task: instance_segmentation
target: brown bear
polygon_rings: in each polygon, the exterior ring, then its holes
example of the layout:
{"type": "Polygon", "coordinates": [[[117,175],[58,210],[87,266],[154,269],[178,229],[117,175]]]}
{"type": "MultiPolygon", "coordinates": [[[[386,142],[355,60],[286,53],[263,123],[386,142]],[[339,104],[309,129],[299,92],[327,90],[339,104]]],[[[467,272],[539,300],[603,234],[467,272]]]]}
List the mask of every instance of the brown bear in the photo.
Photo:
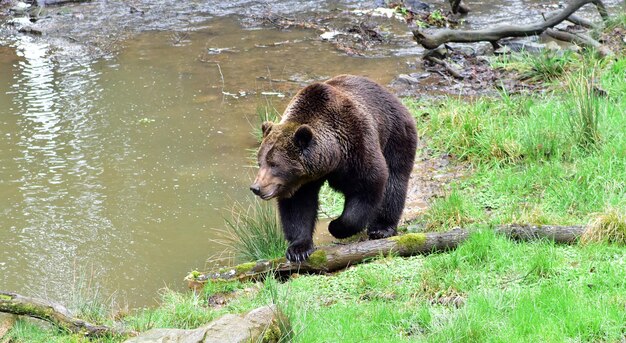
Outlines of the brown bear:
{"type": "Polygon", "coordinates": [[[304,261],[314,250],[312,238],[318,211],[318,193],[324,182],[328,181],[330,187],[342,193],[346,197],[343,213],[329,224],[329,231],[335,238],[344,238],[354,235],[366,228],[370,238],[375,239],[389,237],[396,234],[396,227],[403,211],[409,178],[414,163],[417,141],[415,121],[397,97],[369,78],[349,75],[340,75],[322,83],[314,83],[299,91],[286,108],[280,123],[265,122],[262,126],[263,138],[258,154],[259,170],[256,179],[249,189],[264,200],[277,198],[279,213],[285,236],[289,243],[286,258],[294,262],[304,261]]]}

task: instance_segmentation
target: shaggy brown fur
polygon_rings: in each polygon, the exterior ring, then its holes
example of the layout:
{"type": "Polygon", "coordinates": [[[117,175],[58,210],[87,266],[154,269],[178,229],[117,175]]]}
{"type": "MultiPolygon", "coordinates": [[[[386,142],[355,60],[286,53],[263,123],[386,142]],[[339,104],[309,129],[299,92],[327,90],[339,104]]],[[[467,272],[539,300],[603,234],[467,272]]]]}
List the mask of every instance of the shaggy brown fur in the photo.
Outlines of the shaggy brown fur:
{"type": "Polygon", "coordinates": [[[315,83],[301,90],[287,107],[280,123],[263,122],[263,140],[258,153],[259,171],[251,190],[265,200],[277,197],[281,221],[286,238],[290,243],[286,257],[292,261],[304,261],[314,250],[312,237],[317,217],[319,189],[326,180],[333,189],[345,194],[344,212],[328,226],[333,237],[344,238],[354,235],[367,227],[370,238],[382,238],[394,235],[404,206],[408,182],[415,156],[417,140],[415,123],[408,111],[395,96],[376,83],[364,77],[341,75],[322,83],[315,83]]]}

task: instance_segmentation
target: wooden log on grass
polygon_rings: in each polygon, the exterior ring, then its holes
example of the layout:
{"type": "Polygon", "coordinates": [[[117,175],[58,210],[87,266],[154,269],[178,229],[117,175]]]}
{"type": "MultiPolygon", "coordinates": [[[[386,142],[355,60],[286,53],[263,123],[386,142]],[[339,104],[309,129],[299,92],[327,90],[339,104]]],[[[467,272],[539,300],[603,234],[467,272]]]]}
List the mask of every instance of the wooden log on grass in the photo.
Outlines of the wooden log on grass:
{"type": "Polygon", "coordinates": [[[591,3],[595,5],[602,18],[606,21],[608,18],[608,13],[604,5],[601,0],[575,0],[560,12],[548,18],[544,21],[528,25],[501,25],[490,28],[479,30],[455,30],[447,29],[439,30],[431,34],[427,34],[423,30],[419,29],[414,30],[413,33],[415,40],[424,47],[428,49],[434,49],[445,43],[452,42],[464,43],[473,42],[486,41],[494,43],[502,38],[511,37],[523,37],[541,34],[547,29],[555,26],[565,20],[584,5],[591,3]]]}
{"type": "Polygon", "coordinates": [[[514,240],[525,241],[544,239],[551,240],[557,243],[566,244],[574,244],[578,242],[586,228],[585,226],[564,226],[542,225],[523,225],[513,224],[511,225],[501,226],[496,229],[497,232],[506,236],[514,240]]]}
{"type": "MultiPolygon", "coordinates": [[[[211,281],[236,281],[259,280],[269,273],[274,273],[278,275],[287,275],[295,273],[323,273],[337,271],[362,262],[372,258],[391,255],[400,256],[410,256],[452,250],[468,238],[469,231],[458,228],[444,233],[410,233],[389,238],[321,247],[317,250],[303,263],[292,263],[283,258],[278,259],[244,263],[233,267],[225,268],[205,274],[199,274],[192,278],[188,277],[189,286],[196,289],[203,283],[211,281]]],[[[515,240],[526,240],[547,239],[564,244],[575,244],[585,230],[585,226],[559,226],[507,225],[496,228],[496,232],[515,240]]]]}
{"type": "Polygon", "coordinates": [[[468,237],[468,231],[461,229],[455,229],[444,233],[410,233],[385,239],[371,240],[347,244],[338,244],[318,248],[304,263],[291,263],[284,258],[245,263],[231,268],[226,268],[203,275],[195,279],[196,282],[204,282],[208,280],[219,281],[244,280],[259,279],[269,272],[284,275],[303,272],[310,273],[320,273],[331,272],[346,268],[351,265],[358,264],[368,259],[392,254],[398,256],[409,256],[443,251],[454,249],[468,237]]]}
{"type": "Polygon", "coordinates": [[[82,334],[86,336],[95,337],[110,335],[133,335],[137,333],[130,331],[120,330],[106,326],[93,324],[72,316],[69,310],[62,305],[42,299],[28,297],[20,295],[16,293],[0,291],[0,312],[32,317],[44,320],[51,323],[55,326],[73,333],[82,334]]]}

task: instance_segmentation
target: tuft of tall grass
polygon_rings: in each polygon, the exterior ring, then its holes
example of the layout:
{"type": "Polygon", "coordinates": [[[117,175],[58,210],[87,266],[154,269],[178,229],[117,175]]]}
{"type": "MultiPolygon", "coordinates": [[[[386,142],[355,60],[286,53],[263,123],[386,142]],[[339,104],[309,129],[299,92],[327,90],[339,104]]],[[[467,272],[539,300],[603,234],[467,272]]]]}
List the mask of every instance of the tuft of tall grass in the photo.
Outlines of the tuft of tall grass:
{"type": "Polygon", "coordinates": [[[256,199],[246,210],[241,204],[237,204],[233,209],[231,218],[225,218],[225,222],[228,229],[227,234],[228,245],[231,246],[238,258],[245,261],[254,261],[264,259],[270,259],[282,257],[287,249],[287,243],[284,237],[274,206],[268,203],[262,203],[256,199]]]}
{"type": "Polygon", "coordinates": [[[125,318],[125,321],[128,326],[137,331],[145,331],[154,328],[169,328],[192,329],[209,322],[217,317],[216,312],[208,308],[204,297],[194,292],[189,292],[181,293],[166,288],[161,290],[160,296],[162,300],[158,308],[147,308],[140,310],[133,315],[125,318]]]}
{"type": "Polygon", "coordinates": [[[443,198],[436,199],[428,210],[424,215],[425,227],[425,231],[446,231],[457,226],[463,226],[473,222],[478,214],[476,208],[465,200],[458,190],[453,189],[450,194],[443,198]]]}
{"type": "Polygon", "coordinates": [[[596,215],[590,222],[581,239],[582,244],[594,242],[606,242],[626,245],[626,209],[614,207],[610,207],[602,213],[596,215]]]}
{"type": "Polygon", "coordinates": [[[571,131],[573,136],[579,147],[587,151],[595,147],[600,141],[599,126],[599,122],[602,110],[601,103],[594,84],[596,77],[596,65],[588,67],[585,63],[581,68],[567,77],[568,90],[571,95],[571,111],[568,117],[571,131]]]}
{"type": "Polygon", "coordinates": [[[499,56],[491,62],[492,66],[496,68],[502,68],[508,70],[513,70],[518,71],[521,79],[527,79],[533,81],[549,81],[557,79],[565,74],[568,69],[575,60],[574,54],[570,51],[560,51],[556,52],[547,50],[537,54],[533,54],[526,52],[499,56]]]}
{"type": "Polygon", "coordinates": [[[273,106],[269,105],[257,106],[256,112],[257,118],[257,123],[251,125],[254,127],[252,132],[258,142],[262,142],[263,135],[261,127],[261,124],[266,121],[275,122],[280,116],[279,112],[273,106]]]}

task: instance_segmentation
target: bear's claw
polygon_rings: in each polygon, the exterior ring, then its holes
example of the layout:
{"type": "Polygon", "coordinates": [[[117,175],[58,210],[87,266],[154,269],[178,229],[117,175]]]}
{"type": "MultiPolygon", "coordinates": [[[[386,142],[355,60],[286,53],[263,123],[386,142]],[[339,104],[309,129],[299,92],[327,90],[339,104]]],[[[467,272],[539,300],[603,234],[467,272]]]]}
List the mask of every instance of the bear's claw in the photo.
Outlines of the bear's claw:
{"type": "Polygon", "coordinates": [[[370,239],[377,239],[388,238],[396,235],[397,233],[396,229],[394,228],[383,228],[385,229],[380,229],[368,231],[368,235],[370,239]]]}
{"type": "Polygon", "coordinates": [[[315,249],[312,243],[302,243],[298,244],[293,244],[289,246],[286,253],[286,257],[289,261],[297,263],[305,262],[310,255],[315,251],[315,249]]]}

